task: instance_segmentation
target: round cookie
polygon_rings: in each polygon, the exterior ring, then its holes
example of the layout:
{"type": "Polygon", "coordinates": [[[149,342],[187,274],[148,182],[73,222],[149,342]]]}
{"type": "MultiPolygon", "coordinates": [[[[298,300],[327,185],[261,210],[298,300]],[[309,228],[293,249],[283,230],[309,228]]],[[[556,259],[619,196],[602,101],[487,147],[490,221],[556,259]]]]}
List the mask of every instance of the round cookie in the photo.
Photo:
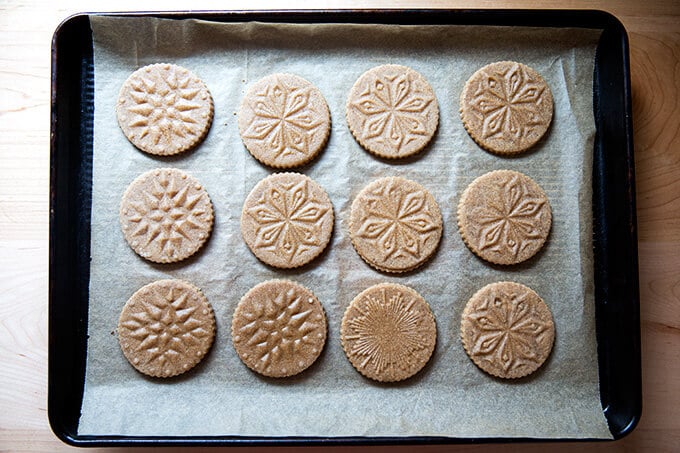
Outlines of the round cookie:
{"type": "Polygon", "coordinates": [[[236,308],[232,322],[232,338],[235,350],[244,364],[257,373],[271,377],[285,377],[294,375],[303,371],[316,361],[325,344],[327,332],[326,318],[322,305],[310,290],[299,284],[286,280],[271,280],[256,285],[245,294],[236,308]]]}
{"type": "Polygon", "coordinates": [[[139,176],[128,186],[121,200],[119,215],[122,231],[127,242],[136,253],[150,261],[161,263],[169,263],[183,260],[197,252],[207,240],[211,232],[213,223],[213,207],[207,192],[195,178],[180,170],[173,168],[162,168],[149,171],[139,176]]]}
{"type": "Polygon", "coordinates": [[[463,312],[461,323],[461,337],[464,348],[471,360],[480,368],[491,375],[503,378],[519,378],[531,374],[541,366],[550,354],[554,342],[555,328],[550,310],[540,296],[529,287],[513,282],[500,282],[486,285],[471,297],[463,312]]]}
{"type": "Polygon", "coordinates": [[[254,255],[266,264],[279,268],[293,268],[301,266],[316,258],[325,248],[330,241],[334,220],[333,205],[323,188],[309,177],[296,173],[277,173],[264,178],[255,186],[245,200],[241,216],[241,232],[244,240],[254,255]]]}
{"type": "Polygon", "coordinates": [[[439,109],[433,89],[422,75],[409,67],[398,65],[382,65],[371,69],[362,74],[351,89],[347,100],[346,117],[351,132],[360,145],[368,151],[383,158],[404,158],[418,153],[429,143],[437,129],[439,118],[439,109]]]}
{"type": "Polygon", "coordinates": [[[509,155],[526,151],[541,139],[549,127],[553,116],[553,98],[549,87],[543,78],[533,69],[523,64],[510,61],[502,61],[487,65],[475,72],[467,81],[460,97],[460,114],[465,128],[472,139],[481,147],[491,152],[502,155],[509,155]]]}
{"type": "Polygon", "coordinates": [[[273,74],[260,79],[248,88],[238,113],[238,124],[241,137],[247,149],[257,160],[266,165],[277,168],[290,168],[302,165],[314,159],[327,142],[330,132],[330,113],[326,102],[320,91],[308,81],[298,76],[290,74],[273,74]]]}
{"type": "Polygon", "coordinates": [[[188,282],[168,279],[156,281],[141,288],[132,295],[123,308],[118,323],[118,338],[123,353],[132,366],[142,373],[157,377],[171,377],[188,371],[201,361],[212,345],[215,334],[215,320],[212,307],[199,289],[188,282]]]}
{"type": "Polygon", "coordinates": [[[359,294],[350,304],[343,317],[341,328],[341,343],[347,357],[357,371],[368,378],[383,382],[392,382],[404,380],[414,375],[424,367],[432,355],[436,342],[436,326],[435,319],[427,302],[413,288],[393,283],[384,283],[370,287],[359,294]]]}
{"type": "Polygon", "coordinates": [[[458,227],[463,240],[469,249],[478,256],[492,263],[504,265],[516,264],[531,258],[543,247],[551,228],[552,221],[550,204],[543,189],[529,177],[519,172],[508,170],[498,170],[484,174],[473,181],[463,192],[458,205],[458,227]]]}
{"type": "Polygon", "coordinates": [[[442,233],[442,218],[440,210],[435,200],[428,190],[416,182],[400,177],[385,177],[368,184],[354,199],[351,208],[349,227],[350,237],[355,250],[368,264],[381,271],[395,273],[410,271],[420,266],[430,258],[438,246],[442,233]]]}
{"type": "Polygon", "coordinates": [[[117,119],[122,130],[131,143],[141,150],[151,154],[165,156],[177,154],[195,147],[205,138],[212,123],[214,109],[212,97],[205,84],[195,75],[183,67],[171,64],[153,64],[139,69],[129,76],[121,88],[116,108],[117,119]]]}

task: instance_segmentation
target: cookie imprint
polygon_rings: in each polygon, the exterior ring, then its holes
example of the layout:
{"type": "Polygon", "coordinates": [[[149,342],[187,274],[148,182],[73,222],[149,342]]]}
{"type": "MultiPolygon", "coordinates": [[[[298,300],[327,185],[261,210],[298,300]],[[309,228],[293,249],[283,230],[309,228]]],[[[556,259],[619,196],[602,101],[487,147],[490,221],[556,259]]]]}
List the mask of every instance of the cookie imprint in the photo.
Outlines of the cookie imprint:
{"type": "Polygon", "coordinates": [[[442,234],[442,219],[439,207],[429,191],[416,182],[399,177],[387,177],[376,180],[365,187],[355,199],[352,205],[349,230],[353,245],[362,258],[375,268],[388,272],[402,272],[414,269],[424,263],[435,251],[442,234]]]}
{"type": "Polygon", "coordinates": [[[124,355],[137,370],[145,374],[158,377],[169,377],[183,373],[194,367],[204,356],[211,347],[215,332],[215,321],[212,308],[200,290],[189,283],[179,280],[161,280],[146,285],[133,294],[124,307],[120,316],[118,327],[118,339],[124,355]]]}
{"type": "Polygon", "coordinates": [[[164,168],[149,171],[141,175],[132,182],[123,196],[120,207],[120,222],[126,240],[135,252],[148,260],[160,263],[166,263],[180,261],[192,255],[199,250],[208,238],[213,226],[213,207],[207,192],[196,179],[180,170],[172,168],[164,168]]]}
{"type": "Polygon", "coordinates": [[[205,138],[213,120],[213,102],[206,85],[190,71],[177,65],[165,64],[154,64],[138,69],[126,81],[121,88],[116,110],[119,125],[129,140],[138,148],[148,153],[158,155],[173,155],[192,148],[205,138]]]}
{"type": "Polygon", "coordinates": [[[521,173],[508,170],[499,170],[482,175],[470,184],[461,197],[458,208],[458,223],[461,234],[466,245],[477,255],[486,260],[496,264],[515,264],[526,260],[534,255],[542,248],[549,233],[552,221],[550,204],[543,190],[529,177],[521,173]]]}
{"type": "Polygon", "coordinates": [[[389,283],[385,283],[372,286],[361,293],[353,300],[344,315],[341,328],[341,339],[343,348],[352,365],[364,376],[378,381],[391,382],[402,380],[414,375],[427,363],[434,349],[436,341],[436,324],[429,305],[416,291],[407,286],[389,283]]]}
{"type": "Polygon", "coordinates": [[[267,264],[281,268],[291,268],[303,265],[312,260],[322,252],[330,240],[333,227],[334,216],[331,202],[323,188],[310,178],[304,175],[295,173],[277,173],[269,176],[260,181],[246,198],[241,219],[241,229],[244,240],[255,256],[267,264]]]}
{"type": "Polygon", "coordinates": [[[525,151],[541,139],[551,123],[553,112],[553,100],[551,92],[545,80],[533,69],[523,64],[507,61],[488,64],[476,72],[467,82],[461,95],[460,104],[461,117],[468,133],[480,146],[492,152],[503,154],[511,154],[525,151]]]}
{"type": "Polygon", "coordinates": [[[263,78],[253,84],[247,91],[238,114],[238,121],[240,133],[246,147],[256,159],[266,165],[281,168],[288,168],[301,165],[313,159],[326,143],[330,132],[330,114],[325,100],[319,90],[305,79],[291,74],[275,74],[263,78]]]}
{"type": "Polygon", "coordinates": [[[235,312],[232,323],[232,337],[235,348],[240,358],[250,369],[266,376],[275,377],[284,377],[298,374],[310,366],[318,357],[325,343],[327,330],[325,314],[322,306],[312,292],[303,286],[287,280],[271,280],[256,285],[242,298],[235,312]]]}
{"type": "Polygon", "coordinates": [[[385,158],[398,158],[405,157],[418,153],[427,145],[433,136],[438,125],[439,113],[437,102],[432,88],[422,75],[410,68],[398,65],[382,65],[374,68],[366,72],[359,78],[351,89],[347,103],[347,119],[350,130],[358,142],[368,151],[385,158]]]}
{"type": "Polygon", "coordinates": [[[521,284],[510,282],[500,282],[485,286],[472,297],[464,309],[461,326],[461,334],[464,348],[474,363],[483,370],[495,376],[503,378],[519,378],[532,373],[542,365],[549,355],[553,345],[555,334],[554,323],[549,309],[543,300],[531,289],[521,284]]]}

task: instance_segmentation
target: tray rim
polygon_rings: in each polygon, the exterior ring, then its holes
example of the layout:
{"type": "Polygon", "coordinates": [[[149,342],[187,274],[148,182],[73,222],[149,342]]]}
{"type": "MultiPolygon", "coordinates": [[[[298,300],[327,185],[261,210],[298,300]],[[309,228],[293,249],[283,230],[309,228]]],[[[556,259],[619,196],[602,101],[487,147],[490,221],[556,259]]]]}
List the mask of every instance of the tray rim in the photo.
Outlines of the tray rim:
{"type": "MultiPolygon", "coordinates": [[[[405,437],[332,437],[158,436],[77,435],[77,426],[68,426],[59,411],[61,390],[55,382],[62,381],[59,373],[64,370],[54,362],[65,355],[60,351],[58,338],[64,333],[56,318],[64,319],[57,306],[61,290],[70,290],[60,287],[58,264],[65,251],[56,239],[58,227],[63,223],[63,200],[69,181],[64,181],[64,137],[60,137],[59,124],[63,117],[58,98],[58,64],[64,52],[57,53],[61,36],[84,20],[89,27],[89,16],[156,17],[178,19],[194,18],[224,22],[246,21],[319,23],[328,22],[413,24],[471,25],[597,28],[610,33],[612,39],[618,41],[622,68],[622,93],[618,126],[623,132],[623,163],[617,166],[618,177],[622,171],[627,178],[621,188],[625,191],[624,204],[615,208],[614,217],[626,220],[623,231],[615,231],[627,241],[623,279],[623,293],[628,295],[624,308],[617,308],[609,301],[612,291],[608,267],[612,262],[609,231],[602,231],[605,240],[595,242],[606,250],[599,257],[600,263],[604,262],[605,285],[596,286],[596,322],[602,406],[614,440],[624,437],[634,429],[641,416],[639,293],[637,267],[637,233],[635,203],[634,169],[628,36],[621,22],[609,13],[597,10],[455,9],[382,9],[288,10],[275,10],[193,11],[156,11],[76,13],[65,19],[55,30],[52,41],[50,175],[49,310],[48,399],[48,417],[51,429],[60,440],[74,446],[129,446],[152,445],[156,446],[217,445],[251,446],[262,445],[345,445],[431,444],[557,441],[604,441],[608,439],[541,438],[453,437],[409,436],[405,437]],[[603,355],[609,360],[612,347],[618,360],[625,359],[625,369],[632,372],[626,390],[631,393],[629,411],[618,421],[617,403],[603,395],[603,368],[617,366],[617,362],[603,363],[603,355]],[[631,337],[625,352],[611,344],[606,333],[619,332],[623,326],[612,315],[622,311],[625,316],[624,328],[631,337]],[[548,19],[547,23],[536,24],[537,19],[548,19]]],[[[598,103],[599,92],[594,91],[594,111],[599,135],[606,133],[607,125],[603,126],[597,114],[607,109],[598,103]]],[[[602,187],[594,187],[593,203],[603,208],[609,186],[603,183],[602,187]]],[[[73,320],[87,334],[87,313],[84,319],[73,320]]],[[[71,384],[81,387],[79,407],[82,403],[82,383],[71,384]]],[[[597,223],[594,218],[594,235],[599,231],[597,223]]],[[[596,136],[596,152],[601,144],[596,136]]],[[[79,145],[83,146],[81,135],[79,145]]]]}

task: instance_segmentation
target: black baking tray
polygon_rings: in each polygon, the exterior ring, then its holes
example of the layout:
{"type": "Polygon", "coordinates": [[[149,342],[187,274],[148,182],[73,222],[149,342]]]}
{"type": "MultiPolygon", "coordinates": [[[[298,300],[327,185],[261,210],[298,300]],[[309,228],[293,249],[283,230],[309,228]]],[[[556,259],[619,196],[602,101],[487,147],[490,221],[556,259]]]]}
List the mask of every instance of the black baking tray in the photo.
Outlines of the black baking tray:
{"type": "MultiPolygon", "coordinates": [[[[114,13],[108,15],[151,16],[178,19],[194,18],[222,22],[251,21],[305,23],[341,23],[485,25],[594,28],[602,30],[595,59],[593,105],[596,128],[593,168],[593,197],[596,322],[601,399],[603,411],[614,439],[623,437],[634,429],[641,415],[641,372],[637,238],[628,40],[624,27],[613,15],[599,11],[561,10],[346,10],[342,11],[179,12],[114,13]]],[[[52,430],[64,443],[79,446],[178,445],[242,445],[432,444],[493,442],[522,442],[548,439],[411,437],[331,437],[327,438],[218,436],[176,437],[82,436],[77,433],[83,394],[86,363],[93,135],[94,92],[92,36],[88,14],[78,14],[65,20],[54,33],[52,44],[49,282],[49,327],[48,416],[52,430]]]]}

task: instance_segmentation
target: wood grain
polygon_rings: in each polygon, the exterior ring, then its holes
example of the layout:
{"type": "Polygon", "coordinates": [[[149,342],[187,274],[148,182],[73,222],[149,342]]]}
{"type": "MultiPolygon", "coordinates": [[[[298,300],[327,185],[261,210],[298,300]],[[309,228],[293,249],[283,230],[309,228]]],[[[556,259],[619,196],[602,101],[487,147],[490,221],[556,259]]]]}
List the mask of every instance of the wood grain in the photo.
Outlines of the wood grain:
{"type": "MultiPolygon", "coordinates": [[[[50,432],[46,417],[47,351],[47,256],[48,226],[50,38],[58,23],[72,13],[96,8],[100,10],[224,9],[224,2],[196,0],[190,4],[174,0],[157,3],[145,0],[122,0],[105,6],[82,0],[64,0],[56,3],[45,0],[5,0],[0,3],[0,364],[0,451],[73,451],[50,432]]],[[[675,0],[656,1],[554,0],[514,0],[503,3],[503,7],[605,9],[618,16],[630,32],[639,242],[643,361],[644,410],[641,423],[630,436],[616,443],[534,444],[521,447],[527,452],[588,450],[614,452],[644,451],[665,452],[680,451],[680,251],[680,3],[675,0]]],[[[230,7],[254,9],[315,7],[319,8],[364,7],[498,8],[496,0],[357,1],[347,0],[308,3],[298,0],[282,4],[272,0],[252,0],[231,3],[230,7]]],[[[517,445],[482,445],[474,446],[432,446],[419,449],[432,452],[483,451],[503,452],[516,451],[517,445]]],[[[377,447],[374,452],[412,451],[411,447],[377,447]]],[[[283,447],[276,452],[295,451],[283,447]]],[[[90,451],[118,451],[114,449],[98,449],[90,451]]],[[[149,452],[161,449],[131,450],[149,452]]]]}

